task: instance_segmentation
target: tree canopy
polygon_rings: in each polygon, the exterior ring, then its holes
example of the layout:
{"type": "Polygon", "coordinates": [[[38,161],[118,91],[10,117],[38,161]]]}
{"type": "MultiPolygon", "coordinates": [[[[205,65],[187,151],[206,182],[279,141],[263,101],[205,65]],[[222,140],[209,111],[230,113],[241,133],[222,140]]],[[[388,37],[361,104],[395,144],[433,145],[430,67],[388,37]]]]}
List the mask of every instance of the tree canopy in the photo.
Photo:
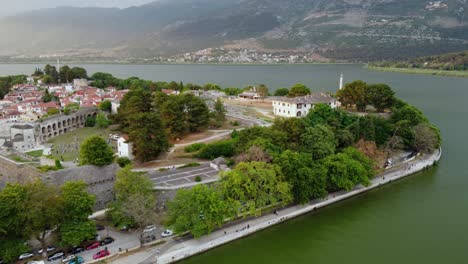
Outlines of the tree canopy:
{"type": "Polygon", "coordinates": [[[92,165],[101,166],[108,165],[112,163],[114,159],[114,154],[111,147],[107,144],[105,140],[99,136],[91,136],[84,141],[80,147],[80,153],[79,160],[81,165],[92,165]]]}
{"type": "Polygon", "coordinates": [[[290,184],[286,182],[282,173],[278,166],[262,162],[252,162],[248,163],[239,163],[233,170],[225,172],[221,175],[221,179],[219,183],[219,187],[224,198],[228,203],[233,205],[236,213],[246,216],[246,213],[257,216],[261,214],[262,210],[267,206],[274,206],[278,204],[285,205],[292,201],[291,189],[290,184]]]}
{"type": "Polygon", "coordinates": [[[109,213],[115,226],[130,226],[134,225],[143,226],[153,224],[156,220],[156,195],[153,186],[153,182],[146,176],[142,173],[138,172],[133,172],[131,166],[127,166],[124,168],[120,169],[117,173],[114,189],[115,200],[109,205],[110,212],[109,213]]]}
{"type": "Polygon", "coordinates": [[[169,202],[168,221],[169,224],[177,234],[182,234],[188,231],[192,233],[195,238],[201,237],[202,235],[210,233],[216,228],[221,227],[227,214],[228,207],[222,199],[220,194],[213,189],[205,185],[197,185],[190,189],[183,189],[178,191],[173,201],[169,202]]]}
{"type": "Polygon", "coordinates": [[[303,96],[310,94],[311,92],[309,88],[303,84],[294,84],[289,90],[288,96],[290,97],[294,97],[303,96]]]}

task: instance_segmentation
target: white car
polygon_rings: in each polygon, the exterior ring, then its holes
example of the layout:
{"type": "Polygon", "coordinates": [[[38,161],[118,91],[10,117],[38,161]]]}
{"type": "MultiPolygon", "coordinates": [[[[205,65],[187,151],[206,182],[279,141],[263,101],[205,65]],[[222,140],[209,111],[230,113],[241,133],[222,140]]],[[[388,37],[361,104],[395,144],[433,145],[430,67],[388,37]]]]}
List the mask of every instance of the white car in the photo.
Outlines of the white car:
{"type": "Polygon", "coordinates": [[[43,261],[31,261],[27,262],[27,264],[45,264],[45,262],[43,261]]]}
{"type": "Polygon", "coordinates": [[[70,255],[68,256],[61,261],[64,263],[68,263],[70,261],[75,259],[77,257],[74,255],[70,255]]]}
{"type": "Polygon", "coordinates": [[[153,225],[148,225],[150,226],[146,226],[143,231],[143,233],[147,233],[152,232],[156,230],[156,227],[153,225]]]}
{"type": "MultiPolygon", "coordinates": [[[[50,252],[56,249],[54,246],[49,246],[46,248],[46,252],[50,252]]],[[[43,253],[43,249],[42,248],[38,250],[38,253],[41,254],[43,253]]]]}
{"type": "Polygon", "coordinates": [[[169,229],[167,229],[160,235],[163,237],[168,237],[173,235],[173,231],[169,229]]]}
{"type": "Polygon", "coordinates": [[[21,254],[18,258],[19,260],[23,260],[34,256],[35,255],[29,252],[27,253],[21,254]]]}

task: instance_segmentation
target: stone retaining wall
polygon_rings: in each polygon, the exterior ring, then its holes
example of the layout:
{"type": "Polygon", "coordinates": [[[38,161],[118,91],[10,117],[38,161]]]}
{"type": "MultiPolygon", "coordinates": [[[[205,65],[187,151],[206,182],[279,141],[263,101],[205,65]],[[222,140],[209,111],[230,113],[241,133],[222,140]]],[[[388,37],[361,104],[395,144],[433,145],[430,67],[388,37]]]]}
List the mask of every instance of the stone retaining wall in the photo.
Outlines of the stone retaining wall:
{"type": "Polygon", "coordinates": [[[45,176],[43,177],[44,181],[55,185],[59,186],[68,181],[75,181],[82,180],[88,184],[88,191],[96,196],[96,203],[94,211],[104,209],[109,202],[113,200],[113,189],[115,181],[115,177],[116,173],[119,168],[117,164],[110,164],[112,165],[102,167],[94,166],[90,166],[90,165],[50,172],[45,176]]]}

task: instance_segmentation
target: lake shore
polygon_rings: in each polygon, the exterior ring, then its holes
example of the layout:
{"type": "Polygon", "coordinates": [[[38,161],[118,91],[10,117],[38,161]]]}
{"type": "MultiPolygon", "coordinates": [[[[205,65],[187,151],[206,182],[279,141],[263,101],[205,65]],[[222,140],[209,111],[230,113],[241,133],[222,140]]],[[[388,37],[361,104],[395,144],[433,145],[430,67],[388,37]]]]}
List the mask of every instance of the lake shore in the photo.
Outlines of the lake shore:
{"type": "Polygon", "coordinates": [[[437,70],[430,69],[408,68],[385,67],[370,66],[366,65],[368,66],[364,66],[364,68],[372,71],[393,72],[399,73],[414,74],[420,74],[433,75],[449,77],[457,77],[468,78],[468,71],[455,71],[437,70]]]}
{"type": "Polygon", "coordinates": [[[160,255],[155,255],[152,257],[157,257],[156,263],[160,264],[173,263],[198,254],[227,243],[247,236],[259,231],[288,220],[349,198],[371,190],[421,171],[434,165],[441,158],[442,150],[440,149],[432,153],[413,160],[402,163],[398,167],[392,168],[372,179],[370,186],[366,187],[359,185],[355,187],[352,191],[342,191],[329,194],[326,198],[313,200],[309,203],[305,205],[297,205],[280,210],[275,214],[268,214],[263,216],[221,229],[199,239],[193,239],[185,241],[182,243],[175,243],[172,247],[168,248],[160,255]]]}

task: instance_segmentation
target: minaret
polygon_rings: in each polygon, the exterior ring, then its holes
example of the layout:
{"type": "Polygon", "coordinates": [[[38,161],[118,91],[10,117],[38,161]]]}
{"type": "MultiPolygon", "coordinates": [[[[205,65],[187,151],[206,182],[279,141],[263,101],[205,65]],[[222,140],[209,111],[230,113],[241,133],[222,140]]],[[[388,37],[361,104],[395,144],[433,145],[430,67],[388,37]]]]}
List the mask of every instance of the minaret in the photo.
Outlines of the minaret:
{"type": "Polygon", "coordinates": [[[343,87],[343,74],[342,72],[340,76],[339,89],[341,90],[343,87]]]}
{"type": "Polygon", "coordinates": [[[58,57],[57,62],[57,70],[56,68],[57,72],[60,70],[60,61],[58,57]]]}

